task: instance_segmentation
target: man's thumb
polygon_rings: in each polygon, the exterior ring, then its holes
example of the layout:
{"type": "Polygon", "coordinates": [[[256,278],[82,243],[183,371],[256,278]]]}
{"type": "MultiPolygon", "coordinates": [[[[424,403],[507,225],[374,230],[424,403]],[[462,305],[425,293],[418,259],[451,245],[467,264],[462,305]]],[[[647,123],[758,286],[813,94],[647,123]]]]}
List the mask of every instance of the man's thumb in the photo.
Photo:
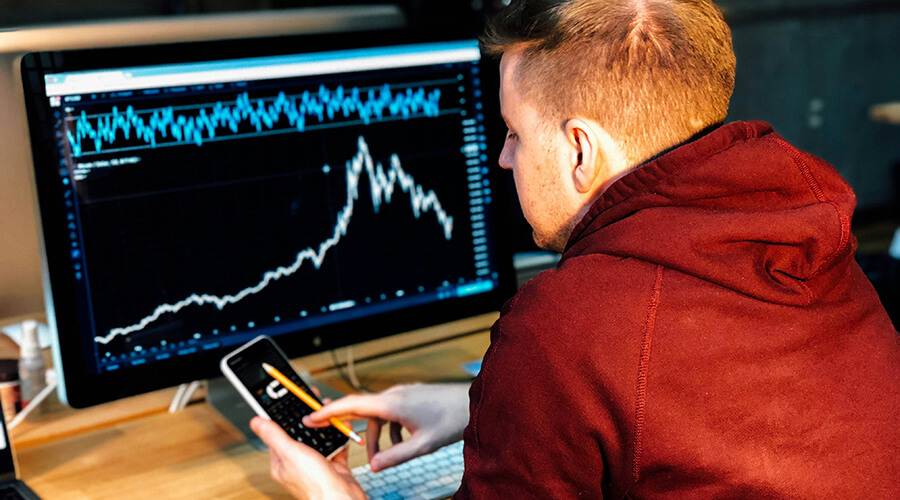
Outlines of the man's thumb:
{"type": "Polygon", "coordinates": [[[273,421],[257,416],[252,419],[250,423],[251,428],[270,449],[279,449],[283,448],[284,444],[289,441],[293,441],[284,431],[284,430],[273,421]]]}

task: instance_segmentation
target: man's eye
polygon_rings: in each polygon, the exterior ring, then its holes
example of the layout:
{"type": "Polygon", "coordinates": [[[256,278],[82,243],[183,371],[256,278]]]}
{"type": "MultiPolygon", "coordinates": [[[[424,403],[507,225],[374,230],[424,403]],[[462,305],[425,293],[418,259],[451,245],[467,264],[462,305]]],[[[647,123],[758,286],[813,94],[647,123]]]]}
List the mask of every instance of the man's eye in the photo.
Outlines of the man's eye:
{"type": "Polygon", "coordinates": [[[517,134],[510,132],[508,132],[507,135],[507,140],[513,140],[517,139],[517,134]]]}

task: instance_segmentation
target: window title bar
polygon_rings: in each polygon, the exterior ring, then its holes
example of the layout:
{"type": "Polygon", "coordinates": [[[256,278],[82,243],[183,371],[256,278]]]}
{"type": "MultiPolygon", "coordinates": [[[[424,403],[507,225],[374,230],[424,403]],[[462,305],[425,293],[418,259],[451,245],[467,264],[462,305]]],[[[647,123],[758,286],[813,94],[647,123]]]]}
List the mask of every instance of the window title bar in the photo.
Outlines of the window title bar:
{"type": "Polygon", "coordinates": [[[467,62],[477,62],[481,58],[477,40],[460,41],[347,50],[317,53],[193,63],[72,72],[45,75],[46,96],[58,96],[184,86],[264,80],[410,67],[467,62]]]}

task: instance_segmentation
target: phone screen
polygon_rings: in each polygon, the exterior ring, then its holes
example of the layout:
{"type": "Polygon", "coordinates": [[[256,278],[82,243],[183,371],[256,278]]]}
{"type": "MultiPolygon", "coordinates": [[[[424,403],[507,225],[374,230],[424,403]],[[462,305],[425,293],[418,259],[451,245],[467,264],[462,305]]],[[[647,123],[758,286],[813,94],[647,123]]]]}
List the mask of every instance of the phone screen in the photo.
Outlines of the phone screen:
{"type": "Polygon", "coordinates": [[[347,443],[348,438],[332,426],[321,428],[308,428],[302,425],[302,417],[312,412],[312,409],[265,372],[261,363],[266,362],[277,369],[307,393],[318,400],[312,390],[307,386],[270,339],[262,338],[255,341],[229,358],[227,363],[240,382],[244,386],[267,415],[294,438],[316,449],[325,456],[329,456],[347,443]]]}

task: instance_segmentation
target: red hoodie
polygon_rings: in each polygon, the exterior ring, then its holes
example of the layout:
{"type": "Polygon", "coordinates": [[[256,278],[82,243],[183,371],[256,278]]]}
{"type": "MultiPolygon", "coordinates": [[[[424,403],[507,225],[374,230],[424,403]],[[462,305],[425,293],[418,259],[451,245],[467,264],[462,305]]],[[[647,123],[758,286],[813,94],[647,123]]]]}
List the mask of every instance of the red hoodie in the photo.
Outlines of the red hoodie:
{"type": "Polygon", "coordinates": [[[832,166],[789,145],[765,123],[731,123],[651,161],[615,182],[595,203],[574,231],[558,268],[532,279],[502,308],[481,373],[470,390],[470,422],[465,432],[465,476],[457,498],[701,498],[784,498],[873,499],[900,498],[900,339],[868,280],[853,259],[856,242],[849,229],[856,197],[832,166]]]}

